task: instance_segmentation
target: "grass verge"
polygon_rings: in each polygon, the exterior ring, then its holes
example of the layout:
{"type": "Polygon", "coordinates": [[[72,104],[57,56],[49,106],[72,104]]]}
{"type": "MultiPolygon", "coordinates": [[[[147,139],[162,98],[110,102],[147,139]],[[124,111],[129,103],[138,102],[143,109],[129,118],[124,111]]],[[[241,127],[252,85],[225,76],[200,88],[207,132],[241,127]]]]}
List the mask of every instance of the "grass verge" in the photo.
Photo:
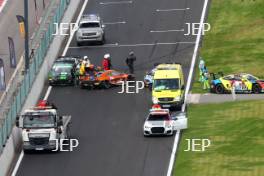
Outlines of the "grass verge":
{"type": "MultiPolygon", "coordinates": [[[[213,0],[211,3],[208,21],[211,25],[211,30],[205,35],[200,54],[204,59],[208,68],[209,72],[217,72],[221,71],[225,74],[244,72],[252,74],[263,79],[264,75],[263,73],[264,55],[264,13],[263,14],[264,5],[263,0],[213,0]]],[[[192,92],[199,93],[204,93],[201,85],[198,81],[198,74],[196,74],[195,82],[193,86],[192,92]]]]}
{"type": "Polygon", "coordinates": [[[233,102],[218,104],[196,105],[192,105],[189,109],[189,130],[184,131],[178,151],[174,169],[174,175],[177,176],[263,176],[264,174],[264,125],[264,100],[260,101],[253,101],[233,102]],[[187,147],[186,139],[194,139],[192,138],[211,139],[211,146],[205,152],[188,152],[184,151],[187,147]]]}

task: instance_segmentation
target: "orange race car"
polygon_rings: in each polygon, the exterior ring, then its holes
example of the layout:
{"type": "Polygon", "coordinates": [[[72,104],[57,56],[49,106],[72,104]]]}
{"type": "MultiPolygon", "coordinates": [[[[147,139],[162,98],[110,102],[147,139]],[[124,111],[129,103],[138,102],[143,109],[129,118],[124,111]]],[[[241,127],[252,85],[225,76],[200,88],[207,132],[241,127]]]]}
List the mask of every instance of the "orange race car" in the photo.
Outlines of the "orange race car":
{"type": "Polygon", "coordinates": [[[81,88],[89,87],[91,88],[96,87],[100,87],[108,89],[109,88],[114,85],[121,85],[122,83],[122,81],[126,81],[133,80],[133,76],[129,74],[123,73],[113,70],[106,70],[108,71],[103,71],[95,72],[81,76],[80,75],[79,82],[81,88]]]}

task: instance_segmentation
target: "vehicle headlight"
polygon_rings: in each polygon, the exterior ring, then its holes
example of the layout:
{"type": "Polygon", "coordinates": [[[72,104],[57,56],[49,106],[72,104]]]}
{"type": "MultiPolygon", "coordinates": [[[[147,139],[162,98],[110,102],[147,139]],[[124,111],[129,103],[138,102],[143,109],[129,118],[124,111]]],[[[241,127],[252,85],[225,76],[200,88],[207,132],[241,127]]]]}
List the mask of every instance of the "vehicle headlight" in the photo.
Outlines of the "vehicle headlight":
{"type": "Polygon", "coordinates": [[[54,131],[50,132],[50,140],[54,140],[57,139],[57,134],[55,129],[54,131]]]}
{"type": "Polygon", "coordinates": [[[174,101],[180,101],[181,97],[180,99],[180,96],[178,96],[174,98],[174,101]]]}
{"type": "Polygon", "coordinates": [[[158,100],[156,97],[152,97],[152,100],[153,104],[158,104],[159,101],[158,100]]]}
{"type": "Polygon", "coordinates": [[[23,145],[25,146],[29,146],[30,144],[30,142],[28,141],[23,141],[23,145]]]}
{"type": "Polygon", "coordinates": [[[150,129],[151,128],[151,124],[150,124],[147,122],[145,122],[144,127],[144,129],[150,129]]]}
{"type": "Polygon", "coordinates": [[[152,127],[147,125],[146,125],[145,124],[144,129],[150,129],[152,127]]]}
{"type": "Polygon", "coordinates": [[[172,126],[169,124],[164,127],[168,128],[171,128],[172,126]]]}
{"type": "Polygon", "coordinates": [[[82,37],[82,33],[79,29],[76,34],[76,36],[78,39],[81,35],[82,37]]]}
{"type": "Polygon", "coordinates": [[[49,143],[49,145],[56,145],[57,141],[55,140],[50,140],[49,143]]]}

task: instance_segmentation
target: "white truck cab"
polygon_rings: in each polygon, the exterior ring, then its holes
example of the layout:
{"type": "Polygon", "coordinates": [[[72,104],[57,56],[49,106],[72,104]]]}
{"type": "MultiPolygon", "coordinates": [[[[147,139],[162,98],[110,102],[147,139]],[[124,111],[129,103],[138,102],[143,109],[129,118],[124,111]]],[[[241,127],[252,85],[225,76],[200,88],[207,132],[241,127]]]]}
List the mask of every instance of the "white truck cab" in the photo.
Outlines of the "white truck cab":
{"type": "Polygon", "coordinates": [[[69,127],[71,116],[58,116],[57,110],[50,106],[46,106],[44,107],[38,107],[26,110],[23,114],[17,117],[16,122],[16,126],[22,129],[22,133],[23,147],[24,151],[33,150],[52,150],[56,149],[56,142],[61,139],[67,139],[69,136],[69,127]]]}
{"type": "Polygon", "coordinates": [[[144,136],[157,135],[173,135],[176,130],[186,129],[187,127],[187,121],[186,114],[182,112],[178,112],[174,114],[172,114],[170,113],[169,109],[153,108],[155,109],[150,109],[149,115],[147,117],[144,124],[143,129],[144,136]]]}

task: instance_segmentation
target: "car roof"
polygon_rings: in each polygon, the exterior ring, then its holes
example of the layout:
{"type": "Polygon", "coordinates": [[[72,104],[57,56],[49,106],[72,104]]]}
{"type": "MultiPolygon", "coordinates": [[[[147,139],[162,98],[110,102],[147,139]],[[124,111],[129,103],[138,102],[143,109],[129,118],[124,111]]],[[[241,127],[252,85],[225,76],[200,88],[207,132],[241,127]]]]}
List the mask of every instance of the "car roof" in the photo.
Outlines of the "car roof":
{"type": "Polygon", "coordinates": [[[180,64],[160,64],[155,68],[158,70],[179,70],[181,66],[180,64]]]}
{"type": "Polygon", "coordinates": [[[37,108],[33,108],[25,110],[25,111],[23,115],[34,115],[32,114],[37,115],[39,113],[50,113],[55,114],[56,113],[56,109],[48,108],[41,109],[37,108]]]}
{"type": "Polygon", "coordinates": [[[62,62],[58,61],[60,62],[55,62],[53,66],[60,67],[61,66],[62,67],[66,67],[64,66],[69,67],[73,67],[73,64],[71,63],[66,62],[62,62]]]}
{"type": "Polygon", "coordinates": [[[154,79],[167,79],[180,78],[180,74],[178,70],[156,70],[154,73],[154,79]]]}
{"type": "Polygon", "coordinates": [[[100,17],[98,15],[94,14],[84,14],[81,19],[80,22],[80,23],[93,22],[100,22],[100,17]]]}
{"type": "Polygon", "coordinates": [[[156,67],[156,71],[154,73],[154,79],[167,79],[180,78],[181,65],[179,64],[160,64],[156,67]]]}
{"type": "Polygon", "coordinates": [[[78,58],[67,56],[63,57],[58,57],[55,62],[59,62],[70,63],[74,63],[78,60],[76,59],[78,58]]]}

